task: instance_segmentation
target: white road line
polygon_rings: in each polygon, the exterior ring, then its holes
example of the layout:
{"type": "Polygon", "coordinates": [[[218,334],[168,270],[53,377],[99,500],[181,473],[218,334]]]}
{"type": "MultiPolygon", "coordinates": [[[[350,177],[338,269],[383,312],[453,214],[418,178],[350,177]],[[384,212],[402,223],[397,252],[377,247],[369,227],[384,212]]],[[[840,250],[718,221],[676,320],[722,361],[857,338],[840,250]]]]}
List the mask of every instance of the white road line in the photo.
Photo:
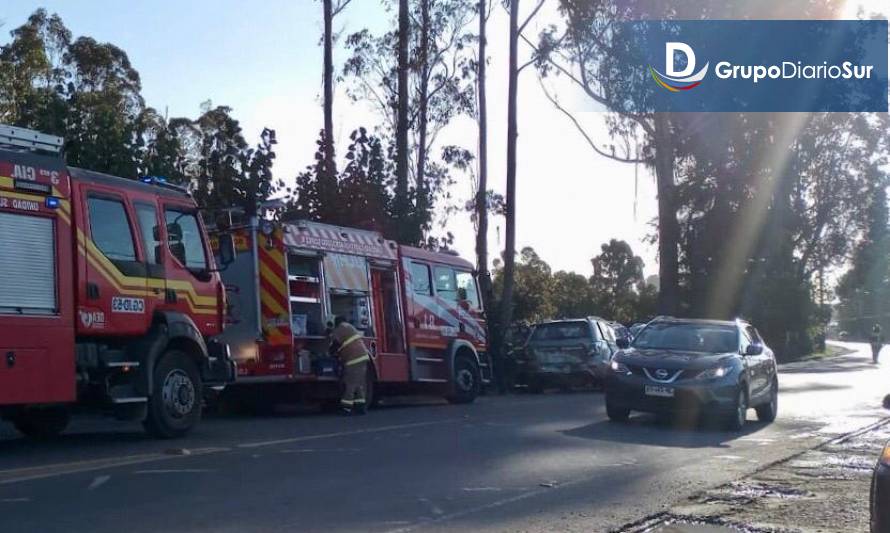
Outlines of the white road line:
{"type": "Polygon", "coordinates": [[[398,430],[410,428],[423,427],[458,422],[464,420],[452,418],[426,422],[376,427],[377,428],[368,428],[314,435],[308,435],[297,437],[258,442],[238,444],[237,448],[254,448],[293,443],[349,436],[398,430]]]}
{"type": "Polygon", "coordinates": [[[101,475],[103,476],[98,476],[94,478],[90,485],[88,486],[88,490],[93,490],[99,487],[104,484],[109,480],[111,476],[105,475],[101,475]]]}
{"type": "Polygon", "coordinates": [[[290,449],[280,450],[279,453],[286,454],[314,453],[319,452],[323,452],[330,453],[334,452],[349,453],[361,452],[362,450],[359,448],[330,448],[325,450],[317,449],[290,449]]]}
{"type": "Polygon", "coordinates": [[[556,488],[544,488],[532,490],[517,495],[474,507],[469,508],[453,513],[440,515],[432,519],[422,520],[402,528],[393,529],[384,533],[406,533],[435,524],[449,521],[480,512],[500,507],[527,499],[553,492],[555,490],[561,489],[591,481],[595,478],[592,476],[568,482],[560,483],[556,488]]]}
{"type": "Polygon", "coordinates": [[[5,485],[72,474],[88,472],[164,460],[181,459],[223,451],[225,448],[204,448],[192,450],[191,456],[172,456],[161,453],[157,453],[99,459],[7,470],[0,471],[0,485],[5,485]]]}
{"type": "Polygon", "coordinates": [[[190,473],[203,473],[216,472],[212,469],[152,469],[148,470],[137,470],[132,473],[140,475],[147,474],[167,474],[190,473]]]}
{"type": "Polygon", "coordinates": [[[443,515],[444,511],[437,505],[432,502],[427,498],[418,498],[418,501],[426,505],[434,515],[439,516],[443,515]]]}
{"type": "Polygon", "coordinates": [[[465,487],[461,490],[468,492],[491,492],[502,491],[502,489],[497,487],[465,487]]]}
{"type": "Polygon", "coordinates": [[[24,503],[29,502],[32,500],[29,498],[24,497],[22,498],[10,498],[0,499],[0,503],[24,503]]]}

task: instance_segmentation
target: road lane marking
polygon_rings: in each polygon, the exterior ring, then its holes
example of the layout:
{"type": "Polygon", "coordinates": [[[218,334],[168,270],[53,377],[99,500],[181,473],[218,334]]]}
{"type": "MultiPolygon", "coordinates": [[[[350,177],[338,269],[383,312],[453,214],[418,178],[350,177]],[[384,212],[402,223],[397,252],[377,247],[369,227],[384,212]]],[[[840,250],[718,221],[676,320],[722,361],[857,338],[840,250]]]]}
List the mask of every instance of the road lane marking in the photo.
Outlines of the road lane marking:
{"type": "MultiPolygon", "coordinates": [[[[490,503],[468,508],[453,513],[440,515],[432,519],[421,520],[404,527],[390,530],[384,533],[407,533],[436,524],[440,524],[446,522],[484,511],[493,509],[535,497],[544,495],[552,492],[554,488],[538,488],[514,496],[501,499],[490,503]]],[[[560,483],[557,489],[562,489],[570,487],[594,480],[598,476],[591,476],[572,481],[560,483]]]]}
{"type": "Polygon", "coordinates": [[[0,503],[26,503],[31,501],[31,499],[26,497],[21,497],[23,498],[8,498],[0,499],[0,503]]]}
{"type": "Polygon", "coordinates": [[[420,497],[422,498],[418,498],[418,501],[426,505],[433,514],[437,516],[440,516],[444,514],[444,511],[437,505],[432,502],[427,498],[420,497]]]}
{"type": "Polygon", "coordinates": [[[139,470],[132,472],[137,475],[154,474],[167,474],[190,473],[205,473],[214,472],[217,470],[209,469],[151,469],[147,470],[139,470]]]}
{"type": "Polygon", "coordinates": [[[90,485],[88,486],[88,490],[94,490],[104,484],[109,480],[111,476],[107,475],[101,475],[103,476],[98,476],[94,478],[90,485]]]}
{"type": "MultiPolygon", "coordinates": [[[[98,459],[6,470],[0,471],[0,485],[5,485],[60,476],[101,470],[150,462],[185,458],[185,456],[172,456],[161,453],[150,453],[137,455],[98,459]]],[[[202,448],[193,450],[192,457],[226,450],[222,448],[202,448]]]]}
{"type": "Polygon", "coordinates": [[[290,449],[280,450],[279,453],[286,454],[313,453],[321,452],[328,453],[336,452],[347,453],[351,453],[360,452],[363,450],[359,448],[329,448],[324,450],[318,449],[290,449]]]}
{"type": "Polygon", "coordinates": [[[237,448],[255,448],[300,442],[333,438],[398,430],[436,425],[440,425],[462,421],[463,419],[453,418],[433,421],[396,425],[367,428],[313,435],[308,435],[296,437],[249,443],[238,444],[237,448]]]}

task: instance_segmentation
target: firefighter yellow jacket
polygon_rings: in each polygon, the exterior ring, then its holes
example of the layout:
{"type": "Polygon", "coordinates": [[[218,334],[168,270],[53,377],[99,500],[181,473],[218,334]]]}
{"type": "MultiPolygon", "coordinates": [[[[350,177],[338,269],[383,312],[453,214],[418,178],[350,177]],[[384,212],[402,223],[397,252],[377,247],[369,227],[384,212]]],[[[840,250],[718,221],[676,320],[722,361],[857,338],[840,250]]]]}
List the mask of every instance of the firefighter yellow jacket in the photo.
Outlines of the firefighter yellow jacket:
{"type": "Polygon", "coordinates": [[[363,358],[367,359],[369,353],[363,341],[363,335],[353,326],[347,322],[343,322],[332,331],[331,336],[331,341],[340,347],[337,350],[336,354],[346,366],[352,361],[356,361],[363,358]]]}

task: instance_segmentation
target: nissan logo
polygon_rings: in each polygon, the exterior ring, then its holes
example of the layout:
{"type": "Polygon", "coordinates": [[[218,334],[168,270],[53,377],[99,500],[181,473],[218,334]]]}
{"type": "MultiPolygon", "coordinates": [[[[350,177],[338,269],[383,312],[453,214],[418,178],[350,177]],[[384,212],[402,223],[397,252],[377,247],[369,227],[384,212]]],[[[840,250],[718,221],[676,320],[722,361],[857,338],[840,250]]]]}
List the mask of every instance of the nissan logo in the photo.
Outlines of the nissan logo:
{"type": "Polygon", "coordinates": [[[669,374],[668,370],[664,369],[657,369],[655,372],[655,376],[659,379],[665,379],[667,378],[669,374]]]}

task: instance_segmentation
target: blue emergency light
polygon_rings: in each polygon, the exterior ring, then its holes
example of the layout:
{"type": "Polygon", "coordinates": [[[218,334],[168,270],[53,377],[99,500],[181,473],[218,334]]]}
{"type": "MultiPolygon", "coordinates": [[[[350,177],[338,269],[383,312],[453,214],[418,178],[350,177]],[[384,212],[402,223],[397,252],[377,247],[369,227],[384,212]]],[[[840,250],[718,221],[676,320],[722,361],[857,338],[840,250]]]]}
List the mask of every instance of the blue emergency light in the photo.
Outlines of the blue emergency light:
{"type": "Polygon", "coordinates": [[[51,209],[55,209],[59,208],[61,204],[61,200],[58,197],[50,196],[45,199],[45,204],[47,208],[51,209]]]}
{"type": "Polygon", "coordinates": [[[160,176],[145,176],[139,179],[141,181],[148,184],[162,184],[167,182],[166,177],[160,176]]]}

